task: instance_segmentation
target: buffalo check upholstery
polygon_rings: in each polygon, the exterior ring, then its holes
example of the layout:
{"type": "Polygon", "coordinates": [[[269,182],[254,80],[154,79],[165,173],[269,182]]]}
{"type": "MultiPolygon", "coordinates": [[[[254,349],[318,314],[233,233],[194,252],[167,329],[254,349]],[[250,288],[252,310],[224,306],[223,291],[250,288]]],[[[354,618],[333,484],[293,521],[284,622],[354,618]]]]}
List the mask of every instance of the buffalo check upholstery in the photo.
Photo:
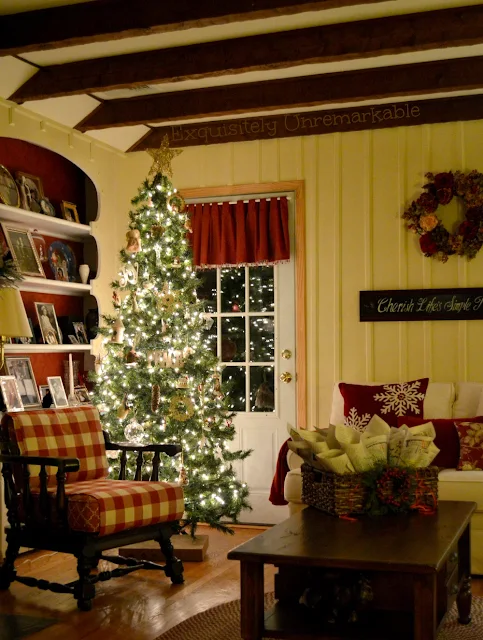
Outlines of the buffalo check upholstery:
{"type": "MultiPolygon", "coordinates": [[[[49,409],[41,411],[32,410],[7,414],[4,419],[10,442],[16,442],[20,455],[60,457],[79,458],[80,466],[79,471],[67,474],[67,483],[104,478],[108,476],[108,466],[105,452],[104,437],[96,407],[64,408],[62,409],[49,409]]],[[[49,485],[56,485],[56,469],[47,467],[49,475],[49,485]]],[[[32,477],[32,487],[38,473],[38,468],[32,466],[30,470],[32,477]]]]}
{"type": "Polygon", "coordinates": [[[179,485],[173,483],[159,482],[104,480],[97,480],[66,484],[66,493],[68,497],[67,517],[70,530],[79,532],[97,533],[102,536],[121,531],[174,520],[178,520],[182,517],[184,509],[183,491],[179,485]]]}
{"type": "MultiPolygon", "coordinates": [[[[79,471],[68,473],[65,488],[67,499],[67,520],[70,531],[92,533],[101,536],[154,524],[179,520],[184,512],[183,488],[174,483],[119,480],[107,480],[108,470],[104,437],[97,409],[93,407],[72,408],[17,412],[5,415],[2,422],[2,436],[15,444],[20,455],[78,458],[80,464],[79,471]]],[[[49,475],[49,491],[51,498],[51,512],[55,512],[56,469],[47,467],[49,475]]],[[[38,467],[32,465],[30,483],[33,501],[37,501],[39,496],[38,467]]]]}

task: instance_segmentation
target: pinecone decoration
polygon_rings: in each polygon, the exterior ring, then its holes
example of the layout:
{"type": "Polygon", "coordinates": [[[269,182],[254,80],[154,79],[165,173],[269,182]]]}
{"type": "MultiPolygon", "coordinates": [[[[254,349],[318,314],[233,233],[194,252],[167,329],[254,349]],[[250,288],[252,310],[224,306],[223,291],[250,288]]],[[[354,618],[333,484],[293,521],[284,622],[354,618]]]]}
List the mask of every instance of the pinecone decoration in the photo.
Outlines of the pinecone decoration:
{"type": "Polygon", "coordinates": [[[152,388],[152,392],[151,407],[152,412],[155,413],[158,409],[160,405],[160,387],[158,384],[154,384],[152,388]]]}

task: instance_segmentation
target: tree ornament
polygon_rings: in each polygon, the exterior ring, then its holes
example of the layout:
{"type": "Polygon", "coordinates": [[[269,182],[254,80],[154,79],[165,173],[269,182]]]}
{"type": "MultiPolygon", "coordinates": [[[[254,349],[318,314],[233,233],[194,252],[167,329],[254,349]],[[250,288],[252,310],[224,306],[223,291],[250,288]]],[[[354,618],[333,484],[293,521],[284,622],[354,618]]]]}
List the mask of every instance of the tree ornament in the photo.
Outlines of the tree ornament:
{"type": "Polygon", "coordinates": [[[173,260],[173,262],[171,266],[173,268],[181,268],[182,265],[181,264],[180,258],[176,256],[173,260]]]}
{"type": "Polygon", "coordinates": [[[200,447],[203,448],[206,446],[207,439],[204,433],[203,434],[200,440],[200,447]]]}
{"type": "Polygon", "coordinates": [[[232,306],[232,311],[234,312],[238,312],[240,311],[240,307],[238,303],[233,303],[232,306]]]}
{"type": "Polygon", "coordinates": [[[167,312],[167,313],[171,313],[174,311],[176,303],[176,296],[174,292],[170,290],[166,285],[158,298],[158,308],[167,312]]]}
{"type": "Polygon", "coordinates": [[[170,402],[169,408],[169,412],[172,418],[180,422],[184,422],[193,416],[194,412],[194,408],[192,400],[187,396],[180,393],[176,393],[172,398],[170,402]]]}
{"type": "Polygon", "coordinates": [[[185,375],[178,378],[176,386],[179,389],[187,389],[189,385],[189,379],[187,375],[185,375]]]}
{"type": "Polygon", "coordinates": [[[123,267],[119,273],[119,286],[123,288],[130,284],[135,285],[138,280],[138,264],[134,265],[127,265],[123,267]]]}
{"type": "Polygon", "coordinates": [[[158,409],[160,405],[160,388],[159,384],[154,384],[152,388],[151,405],[151,409],[154,414],[158,409]]]}
{"type": "Polygon", "coordinates": [[[474,259],[483,245],[483,174],[474,170],[467,174],[459,171],[439,173],[435,175],[431,173],[426,174],[429,182],[423,187],[425,191],[410,206],[404,213],[402,217],[407,221],[407,228],[420,236],[419,242],[421,250],[426,257],[433,257],[445,263],[451,255],[465,256],[469,259],[474,259]],[[440,205],[449,204],[456,195],[463,204],[465,220],[460,222],[455,233],[450,233],[436,213],[440,205]]]}
{"type": "Polygon", "coordinates": [[[223,396],[223,395],[221,387],[221,377],[218,373],[213,376],[214,380],[214,396],[220,398],[224,397],[223,396]]]}
{"type": "Polygon", "coordinates": [[[112,298],[112,299],[114,306],[119,306],[121,302],[119,295],[117,291],[113,291],[112,298]]]}
{"type": "Polygon", "coordinates": [[[189,482],[189,479],[185,468],[182,464],[179,471],[179,475],[177,481],[180,486],[188,486],[189,482]]]}
{"type": "Polygon", "coordinates": [[[188,216],[184,224],[184,228],[190,233],[193,233],[191,218],[189,217],[188,216]]]}
{"type": "Polygon", "coordinates": [[[126,234],[126,238],[127,242],[126,251],[130,253],[136,253],[141,251],[141,237],[139,229],[130,229],[126,234]]]}
{"type": "Polygon", "coordinates": [[[162,174],[170,178],[172,177],[172,168],[171,164],[173,159],[183,151],[176,149],[170,149],[169,144],[169,139],[168,135],[165,135],[160,145],[159,149],[149,149],[148,152],[150,154],[154,161],[148,175],[162,174]]]}
{"type": "Polygon", "coordinates": [[[142,442],[144,438],[145,432],[143,426],[136,421],[137,420],[133,420],[124,428],[124,434],[127,441],[138,444],[142,442]]]}
{"type": "Polygon", "coordinates": [[[139,306],[137,300],[137,296],[135,292],[133,292],[132,295],[132,307],[133,313],[138,313],[139,311],[139,306]]]}
{"type": "Polygon", "coordinates": [[[97,355],[95,359],[94,366],[95,373],[99,376],[102,370],[102,359],[100,355],[97,355]]]}
{"type": "Polygon", "coordinates": [[[116,320],[113,325],[113,329],[114,331],[110,342],[119,344],[123,343],[124,335],[125,331],[125,327],[120,316],[116,320]]]}
{"type": "Polygon", "coordinates": [[[120,420],[124,420],[127,416],[130,410],[127,406],[126,403],[126,399],[124,398],[122,402],[117,411],[117,416],[120,420]]]}
{"type": "Polygon", "coordinates": [[[165,229],[166,228],[161,225],[153,225],[151,228],[151,233],[154,239],[158,240],[163,236],[165,229]]]}
{"type": "Polygon", "coordinates": [[[139,354],[134,350],[133,346],[130,351],[127,353],[126,358],[126,364],[132,366],[136,364],[139,360],[139,354]]]}
{"type": "Polygon", "coordinates": [[[170,209],[175,212],[182,212],[186,209],[186,204],[184,199],[177,191],[168,197],[167,202],[168,209],[170,209]]]}

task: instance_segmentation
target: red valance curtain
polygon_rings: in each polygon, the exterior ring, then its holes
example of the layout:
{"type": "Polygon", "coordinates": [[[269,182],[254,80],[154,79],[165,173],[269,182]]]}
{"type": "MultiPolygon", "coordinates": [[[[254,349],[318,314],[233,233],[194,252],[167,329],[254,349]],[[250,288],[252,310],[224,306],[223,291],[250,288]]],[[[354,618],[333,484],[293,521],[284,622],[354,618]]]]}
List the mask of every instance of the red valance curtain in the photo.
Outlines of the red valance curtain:
{"type": "Polygon", "coordinates": [[[231,202],[188,204],[188,211],[190,212],[192,225],[193,263],[197,268],[209,268],[230,265],[255,265],[282,262],[290,259],[290,250],[288,216],[288,205],[286,196],[266,199],[231,202]]]}

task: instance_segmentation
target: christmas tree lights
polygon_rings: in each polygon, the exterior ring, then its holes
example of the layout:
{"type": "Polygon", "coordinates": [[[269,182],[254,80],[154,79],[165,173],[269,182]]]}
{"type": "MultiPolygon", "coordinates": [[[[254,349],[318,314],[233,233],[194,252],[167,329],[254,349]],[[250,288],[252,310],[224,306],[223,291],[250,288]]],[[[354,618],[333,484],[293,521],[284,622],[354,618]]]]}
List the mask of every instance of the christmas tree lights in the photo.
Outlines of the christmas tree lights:
{"type": "MultiPolygon", "coordinates": [[[[190,245],[186,238],[191,228],[182,198],[173,187],[167,176],[157,171],[152,178],[146,180],[133,200],[126,247],[120,251],[121,267],[118,279],[112,283],[114,314],[106,316],[100,332],[103,336],[103,354],[96,362],[96,394],[94,400],[100,409],[102,423],[113,441],[178,443],[183,447],[181,456],[171,459],[166,456],[162,459],[161,480],[177,481],[184,486],[185,508],[183,527],[194,533],[198,523],[204,522],[217,529],[230,532],[229,521],[236,522],[242,510],[248,508],[248,487],[237,479],[232,462],[248,457],[250,451],[231,451],[230,445],[235,436],[233,417],[218,358],[214,355],[213,341],[202,301],[196,296],[200,281],[192,266],[190,245]]],[[[268,354],[274,348],[269,338],[264,336],[263,322],[258,328],[268,354]]],[[[119,459],[110,457],[110,472],[115,478],[119,467],[119,459]]],[[[153,167],[169,171],[160,151],[153,167]]],[[[128,455],[128,473],[134,476],[136,454],[128,455]]],[[[143,471],[149,476],[149,461],[143,471]]]]}

